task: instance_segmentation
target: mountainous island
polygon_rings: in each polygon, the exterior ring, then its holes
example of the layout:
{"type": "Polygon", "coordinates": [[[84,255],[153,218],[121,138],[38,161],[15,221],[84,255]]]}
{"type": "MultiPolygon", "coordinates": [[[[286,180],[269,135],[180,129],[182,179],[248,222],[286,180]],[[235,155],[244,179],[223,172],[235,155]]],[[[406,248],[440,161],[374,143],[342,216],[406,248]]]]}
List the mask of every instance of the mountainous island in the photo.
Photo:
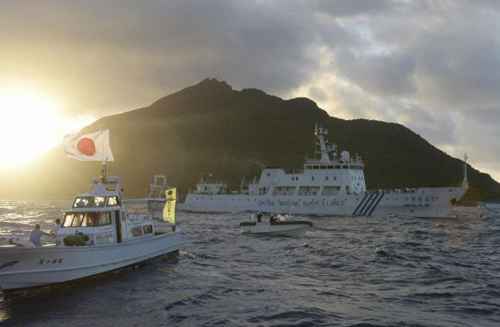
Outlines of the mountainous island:
{"type": "MultiPolygon", "coordinates": [[[[122,177],[126,195],[132,197],[145,196],[152,174],[166,174],[170,184],[177,186],[182,194],[193,188],[199,179],[210,174],[235,188],[239,187],[243,175],[247,182],[259,174],[260,169],[265,166],[277,166],[289,169],[300,169],[305,157],[314,154],[314,125],[318,122],[329,129],[329,139],[339,147],[361,155],[366,165],[365,173],[368,189],[403,187],[460,185],[463,175],[463,162],[446,154],[409,129],[399,124],[364,119],[346,120],[332,117],[308,98],[281,99],[257,89],[234,90],[227,83],[213,79],[205,79],[199,83],[162,98],[146,107],[100,119],[83,130],[88,132],[100,129],[110,129],[115,162],[110,165],[111,173],[122,177]]],[[[92,177],[99,175],[100,163],[79,162],[65,157],[61,148],[56,148],[21,171],[1,176],[0,194],[3,198],[32,199],[63,199],[72,197],[75,193],[87,189],[92,177]]],[[[470,167],[469,172],[470,190],[466,196],[469,201],[500,199],[500,185],[488,175],[470,167]]]]}

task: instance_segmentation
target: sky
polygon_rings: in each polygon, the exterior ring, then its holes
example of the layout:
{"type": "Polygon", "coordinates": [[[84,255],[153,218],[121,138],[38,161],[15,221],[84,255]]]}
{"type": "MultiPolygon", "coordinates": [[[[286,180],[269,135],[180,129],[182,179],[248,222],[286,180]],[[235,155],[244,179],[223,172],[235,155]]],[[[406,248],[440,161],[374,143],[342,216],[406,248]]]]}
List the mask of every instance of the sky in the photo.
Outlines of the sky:
{"type": "MultiPolygon", "coordinates": [[[[209,77],[225,80],[236,89],[257,88],[284,98],[303,96],[310,97],[333,116],[350,119],[363,118],[402,123],[453,156],[462,157],[466,151],[472,164],[500,179],[500,1],[488,0],[258,0],[251,1],[207,0],[109,0],[35,1],[1,0],[0,5],[0,91],[14,87],[34,90],[57,104],[58,124],[46,122],[41,128],[55,130],[62,124],[76,128],[102,116],[146,106],[161,97],[209,77]]],[[[13,109],[0,101],[0,117],[13,109]]]]}

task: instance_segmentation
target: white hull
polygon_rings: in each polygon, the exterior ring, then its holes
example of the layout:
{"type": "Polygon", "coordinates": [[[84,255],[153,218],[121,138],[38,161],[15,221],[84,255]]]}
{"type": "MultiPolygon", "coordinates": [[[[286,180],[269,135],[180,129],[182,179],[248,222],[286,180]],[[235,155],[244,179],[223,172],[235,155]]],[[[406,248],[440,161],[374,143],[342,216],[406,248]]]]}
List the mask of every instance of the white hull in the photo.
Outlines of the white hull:
{"type": "Polygon", "coordinates": [[[0,288],[4,291],[37,287],[74,280],[121,268],[176,251],[187,241],[177,233],[172,233],[133,240],[117,244],[100,246],[66,247],[60,247],[52,246],[36,248],[6,247],[0,247],[0,288]]]}
{"type": "Polygon", "coordinates": [[[214,213],[247,211],[254,212],[287,213],[301,215],[332,216],[375,216],[396,215],[418,217],[448,217],[452,206],[451,203],[453,199],[458,200],[463,196],[465,189],[461,187],[443,187],[439,188],[419,188],[412,192],[385,191],[367,192],[360,194],[353,194],[341,193],[330,196],[280,196],[237,194],[200,194],[192,193],[188,194],[184,203],[178,209],[194,212],[216,212],[214,213]]]}
{"type": "Polygon", "coordinates": [[[307,230],[311,227],[309,224],[272,224],[261,222],[263,223],[257,223],[254,225],[246,225],[240,226],[241,232],[243,234],[249,234],[273,236],[287,236],[294,237],[303,236],[307,230]]]}

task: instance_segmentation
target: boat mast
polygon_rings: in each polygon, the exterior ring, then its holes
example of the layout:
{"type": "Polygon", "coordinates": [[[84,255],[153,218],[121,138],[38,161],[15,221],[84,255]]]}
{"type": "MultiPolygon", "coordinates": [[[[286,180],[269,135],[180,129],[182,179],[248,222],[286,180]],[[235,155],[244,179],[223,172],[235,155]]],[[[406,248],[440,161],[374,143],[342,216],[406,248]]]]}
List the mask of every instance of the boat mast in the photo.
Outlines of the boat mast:
{"type": "Polygon", "coordinates": [[[327,144],[326,137],[328,134],[328,130],[319,126],[316,123],[315,128],[315,135],[318,139],[318,144],[320,148],[321,161],[326,162],[330,161],[327,144]]]}

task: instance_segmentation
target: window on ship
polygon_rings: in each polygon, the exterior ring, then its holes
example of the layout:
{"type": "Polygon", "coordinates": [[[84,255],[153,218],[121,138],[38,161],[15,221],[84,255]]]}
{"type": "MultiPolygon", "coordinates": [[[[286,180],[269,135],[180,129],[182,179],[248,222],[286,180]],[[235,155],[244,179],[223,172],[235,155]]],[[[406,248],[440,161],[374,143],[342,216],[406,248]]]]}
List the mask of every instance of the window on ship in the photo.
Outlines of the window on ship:
{"type": "Polygon", "coordinates": [[[76,197],[73,203],[73,208],[80,208],[99,207],[104,207],[105,205],[105,197],[101,197],[99,196],[97,197],[88,196],[84,197],[76,197]]]}
{"type": "Polygon", "coordinates": [[[111,224],[111,214],[108,212],[91,212],[87,213],[67,213],[64,218],[63,225],[65,227],[93,227],[109,225],[111,224]]]}
{"type": "Polygon", "coordinates": [[[117,196],[112,196],[107,198],[107,206],[118,206],[119,204],[119,200],[117,196]]]}

